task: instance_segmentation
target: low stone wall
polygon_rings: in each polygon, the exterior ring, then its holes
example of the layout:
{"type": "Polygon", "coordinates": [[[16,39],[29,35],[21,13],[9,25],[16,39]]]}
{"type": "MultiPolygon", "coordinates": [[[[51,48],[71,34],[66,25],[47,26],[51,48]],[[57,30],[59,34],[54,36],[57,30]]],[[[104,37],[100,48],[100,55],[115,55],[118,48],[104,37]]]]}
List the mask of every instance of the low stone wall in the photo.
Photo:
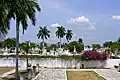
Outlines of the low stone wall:
{"type": "MultiPolygon", "coordinates": [[[[57,67],[62,68],[76,68],[74,67],[80,68],[81,64],[85,64],[84,65],[85,68],[98,67],[113,67],[114,65],[118,65],[120,63],[120,59],[109,59],[105,61],[91,61],[93,60],[87,61],[78,61],[74,59],[70,60],[66,60],[58,58],[53,59],[51,58],[42,58],[38,59],[29,59],[29,63],[31,63],[33,65],[39,64],[41,67],[45,67],[56,68],[54,67],[59,68],[57,67]]],[[[15,66],[15,58],[0,58],[0,67],[5,66],[15,66]]],[[[24,59],[19,59],[19,63],[20,67],[25,68],[26,68],[26,60],[24,59]]]]}

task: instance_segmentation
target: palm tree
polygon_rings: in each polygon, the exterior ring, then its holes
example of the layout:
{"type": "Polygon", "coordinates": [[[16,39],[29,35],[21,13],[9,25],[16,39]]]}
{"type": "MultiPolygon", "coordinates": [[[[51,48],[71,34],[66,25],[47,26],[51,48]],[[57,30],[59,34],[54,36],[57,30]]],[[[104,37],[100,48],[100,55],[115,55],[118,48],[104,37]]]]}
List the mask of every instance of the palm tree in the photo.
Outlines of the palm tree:
{"type": "Polygon", "coordinates": [[[23,34],[25,29],[26,30],[28,26],[27,22],[29,18],[31,20],[33,25],[35,26],[36,19],[35,16],[36,10],[39,11],[40,11],[40,7],[39,7],[38,3],[33,0],[0,0],[0,14],[2,14],[2,16],[0,18],[0,23],[3,23],[1,24],[0,25],[0,29],[6,33],[7,33],[8,28],[9,30],[9,25],[11,18],[15,19],[16,23],[16,76],[17,80],[19,80],[18,71],[18,56],[19,40],[19,26],[21,23],[23,30],[23,34]]]}
{"type": "Polygon", "coordinates": [[[7,6],[6,5],[8,1],[9,0],[0,0],[0,40],[3,40],[8,32],[9,28],[9,26],[7,26],[7,10],[6,12],[7,6]]]}
{"type": "Polygon", "coordinates": [[[80,43],[83,43],[83,39],[81,38],[80,37],[78,42],[80,43]]]}
{"type": "Polygon", "coordinates": [[[73,39],[72,38],[72,34],[73,36],[72,30],[67,30],[66,34],[66,38],[69,44],[69,40],[73,39]]]}
{"type": "Polygon", "coordinates": [[[63,26],[58,26],[57,29],[56,34],[55,32],[56,36],[60,39],[60,49],[61,47],[61,37],[62,39],[65,35],[66,30],[65,29],[63,26]]]}
{"type": "Polygon", "coordinates": [[[40,31],[39,29],[37,36],[39,40],[40,37],[43,41],[43,49],[44,47],[45,39],[48,39],[50,36],[50,32],[47,28],[46,26],[42,27],[44,28],[40,27],[40,31]]]}

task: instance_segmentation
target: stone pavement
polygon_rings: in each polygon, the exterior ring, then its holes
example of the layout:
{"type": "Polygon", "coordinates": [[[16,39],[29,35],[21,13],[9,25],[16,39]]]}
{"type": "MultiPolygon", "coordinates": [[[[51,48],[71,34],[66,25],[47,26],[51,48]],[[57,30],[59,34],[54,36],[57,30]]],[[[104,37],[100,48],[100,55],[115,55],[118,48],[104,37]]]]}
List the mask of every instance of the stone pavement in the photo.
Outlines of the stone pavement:
{"type": "Polygon", "coordinates": [[[94,71],[99,74],[99,75],[103,77],[107,80],[120,80],[120,72],[116,71],[118,70],[112,69],[103,69],[99,70],[94,71]]]}
{"type": "Polygon", "coordinates": [[[67,70],[61,69],[45,69],[41,71],[33,80],[67,80],[66,71],[67,70]]]}
{"type": "Polygon", "coordinates": [[[120,72],[119,72],[115,69],[44,69],[32,80],[67,80],[66,71],[94,71],[98,74],[103,77],[107,80],[120,80],[120,72]]]}

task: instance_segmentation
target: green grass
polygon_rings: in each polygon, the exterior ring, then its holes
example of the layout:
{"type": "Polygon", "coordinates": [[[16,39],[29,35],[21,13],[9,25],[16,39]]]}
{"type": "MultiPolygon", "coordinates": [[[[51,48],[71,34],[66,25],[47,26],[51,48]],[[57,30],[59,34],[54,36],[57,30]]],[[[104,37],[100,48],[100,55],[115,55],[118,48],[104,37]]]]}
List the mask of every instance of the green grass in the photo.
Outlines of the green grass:
{"type": "Polygon", "coordinates": [[[14,67],[0,67],[0,74],[3,74],[10,71],[14,69],[14,67]]]}
{"type": "Polygon", "coordinates": [[[67,77],[68,79],[66,80],[106,80],[104,78],[100,76],[96,73],[93,71],[68,71],[67,73],[67,77]]]}

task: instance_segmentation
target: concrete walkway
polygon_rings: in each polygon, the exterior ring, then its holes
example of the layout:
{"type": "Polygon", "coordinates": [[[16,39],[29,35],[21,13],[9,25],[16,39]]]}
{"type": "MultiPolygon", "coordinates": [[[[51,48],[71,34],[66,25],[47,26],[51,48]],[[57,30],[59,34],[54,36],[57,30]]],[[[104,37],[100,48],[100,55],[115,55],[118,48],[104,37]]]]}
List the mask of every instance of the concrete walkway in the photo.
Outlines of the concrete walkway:
{"type": "Polygon", "coordinates": [[[66,71],[94,71],[98,74],[103,77],[107,80],[120,80],[120,72],[116,71],[118,70],[112,69],[44,69],[32,80],[67,80],[66,71]]]}
{"type": "Polygon", "coordinates": [[[120,80],[120,72],[116,71],[118,70],[112,69],[104,69],[106,70],[103,69],[101,70],[96,70],[95,72],[99,74],[101,76],[102,76],[107,80],[120,80]]]}
{"type": "Polygon", "coordinates": [[[41,71],[33,80],[67,80],[66,71],[67,70],[61,69],[45,69],[41,71]]]}

